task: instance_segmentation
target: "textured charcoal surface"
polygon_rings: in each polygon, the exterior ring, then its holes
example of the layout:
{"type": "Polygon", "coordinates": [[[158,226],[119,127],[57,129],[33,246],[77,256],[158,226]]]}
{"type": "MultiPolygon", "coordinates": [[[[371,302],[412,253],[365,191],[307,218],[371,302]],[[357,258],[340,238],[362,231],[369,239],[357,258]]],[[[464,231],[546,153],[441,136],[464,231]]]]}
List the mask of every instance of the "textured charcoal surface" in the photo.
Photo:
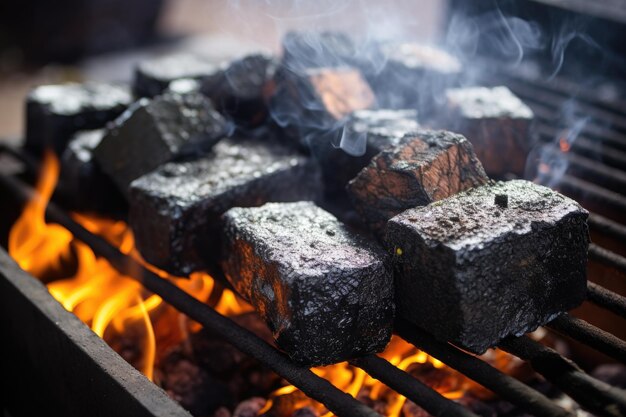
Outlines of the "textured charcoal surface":
{"type": "Polygon", "coordinates": [[[385,43],[380,46],[380,52],[386,64],[382,70],[367,77],[376,95],[380,107],[397,108],[415,108],[420,112],[420,116],[430,116],[433,108],[433,104],[442,98],[445,88],[454,87],[458,81],[461,70],[461,64],[455,57],[440,49],[430,46],[413,43],[385,43]]]}
{"type": "Polygon", "coordinates": [[[270,101],[270,111],[274,120],[279,125],[299,143],[302,148],[308,150],[310,139],[320,132],[335,130],[342,125],[344,119],[354,111],[373,108],[376,104],[375,97],[368,84],[357,69],[348,67],[328,67],[307,69],[300,72],[295,72],[282,68],[276,72],[274,79],[275,89],[270,101]]]}
{"type": "Polygon", "coordinates": [[[132,103],[132,97],[127,87],[118,85],[99,83],[90,83],[82,84],[70,83],[66,84],[40,86],[32,90],[27,97],[26,136],[25,147],[35,153],[39,153],[47,147],[51,147],[60,155],[65,148],[72,135],[81,130],[99,129],[122,113],[132,103]]]}
{"type": "Polygon", "coordinates": [[[310,159],[265,137],[258,139],[229,138],[218,143],[208,155],[193,161],[168,163],[153,172],[134,181],[131,187],[130,210],[130,224],[135,235],[137,246],[144,258],[154,265],[180,275],[186,275],[195,270],[213,266],[219,255],[219,216],[231,207],[243,207],[258,206],[270,201],[292,201],[317,199],[321,191],[321,183],[317,166],[310,159]]]}
{"type": "Polygon", "coordinates": [[[355,208],[367,225],[380,236],[384,234],[385,225],[389,219],[405,210],[418,206],[423,206],[435,201],[448,197],[458,192],[486,183],[488,179],[468,140],[460,135],[446,131],[419,130],[404,137],[399,145],[393,148],[384,150],[372,159],[347,186],[349,196],[355,208]]]}
{"type": "Polygon", "coordinates": [[[534,116],[532,110],[526,105],[506,87],[473,87],[447,90],[445,95],[446,101],[446,109],[440,113],[444,116],[438,124],[443,128],[460,132],[468,138],[473,145],[476,153],[488,174],[501,177],[508,173],[523,175],[528,154],[532,144],[529,135],[529,129],[534,116]]]}
{"type": "Polygon", "coordinates": [[[345,188],[349,181],[353,178],[370,162],[372,158],[383,150],[398,145],[401,139],[405,134],[418,129],[417,114],[416,110],[383,110],[362,110],[352,113],[342,127],[322,136],[317,140],[312,141],[312,153],[320,164],[327,192],[331,198],[345,198],[345,188]],[[361,156],[353,156],[343,149],[358,150],[361,156]]]}
{"type": "Polygon", "coordinates": [[[94,160],[93,151],[102,139],[105,133],[104,128],[95,130],[82,131],[75,134],[71,139],[61,157],[61,166],[60,179],[57,189],[64,201],[65,206],[80,210],[110,213],[120,213],[125,210],[126,204],[123,197],[109,177],[104,174],[94,160]]]}
{"type": "Polygon", "coordinates": [[[142,99],[134,104],[110,126],[105,136],[94,151],[94,156],[104,172],[108,174],[123,194],[127,194],[129,184],[135,179],[153,170],[162,164],[183,153],[208,149],[227,134],[229,127],[224,118],[215,111],[209,99],[198,93],[187,94],[165,94],[152,100],[142,99]]]}
{"type": "Polygon", "coordinates": [[[275,72],[277,63],[273,57],[261,54],[254,54],[235,61],[222,68],[214,74],[208,77],[203,81],[202,92],[209,97],[220,111],[229,115],[247,126],[254,126],[263,122],[268,114],[266,102],[266,98],[270,95],[272,87],[271,82],[275,72]]]}
{"type": "Polygon", "coordinates": [[[191,54],[173,54],[147,60],[140,63],[135,69],[133,84],[133,93],[138,97],[146,97],[151,98],[163,93],[172,81],[179,79],[188,78],[200,80],[215,73],[218,69],[217,65],[206,58],[191,54]]]}
{"type": "Polygon", "coordinates": [[[529,332],[546,323],[560,313],[576,307],[584,300],[586,292],[586,267],[589,238],[586,221],[588,213],[574,201],[545,187],[521,180],[488,184],[426,206],[408,210],[390,220],[387,229],[387,243],[394,252],[396,295],[399,316],[411,321],[444,341],[450,341],[476,353],[481,353],[505,337],[529,332]]]}
{"type": "Polygon", "coordinates": [[[392,276],[386,265],[384,251],[371,241],[353,233],[329,213],[309,202],[292,203],[270,203],[258,208],[233,208],[224,214],[224,272],[231,283],[241,295],[251,302],[268,323],[279,346],[295,360],[307,366],[325,365],[372,353],[382,351],[390,339],[394,309],[392,276]]]}

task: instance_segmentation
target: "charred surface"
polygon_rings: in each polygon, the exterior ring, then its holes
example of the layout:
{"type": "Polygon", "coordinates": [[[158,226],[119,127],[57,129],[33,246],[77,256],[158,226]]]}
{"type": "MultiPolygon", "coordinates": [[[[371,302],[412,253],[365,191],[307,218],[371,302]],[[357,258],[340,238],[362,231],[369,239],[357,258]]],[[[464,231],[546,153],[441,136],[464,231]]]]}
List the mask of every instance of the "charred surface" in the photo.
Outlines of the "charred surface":
{"type": "Polygon", "coordinates": [[[370,162],[372,158],[383,150],[398,145],[402,137],[418,128],[417,117],[417,112],[413,110],[360,110],[351,114],[343,126],[327,134],[312,142],[312,153],[320,164],[326,188],[330,198],[345,198],[345,188],[349,181],[353,178],[370,162]],[[356,147],[363,150],[362,156],[353,156],[340,147],[356,147]]]}
{"type": "Polygon", "coordinates": [[[277,63],[271,56],[260,54],[254,54],[233,62],[205,79],[202,85],[202,92],[209,97],[220,111],[232,117],[240,123],[246,126],[257,126],[267,119],[268,112],[266,99],[272,93],[272,82],[277,63]]]}
{"type": "Polygon", "coordinates": [[[444,51],[430,46],[413,43],[384,43],[379,46],[381,59],[386,64],[381,71],[369,75],[368,80],[372,86],[380,106],[390,108],[415,108],[420,112],[420,116],[431,116],[434,104],[441,101],[445,89],[455,86],[461,73],[461,64],[457,59],[444,51]]]}
{"type": "Polygon", "coordinates": [[[185,152],[192,152],[198,149],[208,149],[228,133],[228,125],[224,118],[217,112],[207,98],[198,93],[182,94],[166,94],[152,100],[142,99],[137,102],[115,121],[94,151],[94,157],[104,172],[110,176],[123,194],[127,195],[130,183],[135,179],[155,169],[160,165],[185,152]]]}
{"type": "Polygon", "coordinates": [[[386,266],[384,252],[374,243],[350,231],[332,215],[309,202],[285,204],[270,203],[258,208],[234,208],[225,213],[224,254],[223,266],[227,277],[240,294],[252,303],[268,323],[279,346],[295,360],[307,366],[325,365],[383,350],[390,338],[394,308],[392,276],[386,266]]]}
{"type": "Polygon", "coordinates": [[[104,174],[93,158],[93,152],[106,132],[102,129],[88,131],[81,131],[74,135],[61,157],[61,164],[60,181],[56,191],[62,199],[65,205],[74,209],[85,211],[92,211],[110,213],[120,213],[128,209],[124,198],[109,177],[104,174]]]}
{"type": "Polygon", "coordinates": [[[73,134],[81,130],[99,129],[122,113],[132,103],[132,97],[127,87],[117,85],[98,83],[75,84],[75,83],[59,85],[46,85],[35,88],[28,94],[26,106],[26,134],[25,147],[30,151],[37,154],[49,147],[53,149],[60,155],[73,134]]]}
{"type": "Polygon", "coordinates": [[[446,107],[441,113],[440,127],[450,130],[457,131],[467,137],[473,145],[475,152],[488,174],[502,178],[509,172],[520,176],[524,174],[528,153],[532,146],[529,130],[534,116],[530,108],[526,105],[506,87],[469,87],[471,88],[452,89],[445,91],[446,107]]]}
{"type": "Polygon", "coordinates": [[[584,300],[586,292],[586,263],[589,240],[586,222],[587,212],[572,200],[547,188],[522,180],[488,184],[421,208],[410,209],[392,219],[387,228],[388,245],[395,253],[396,300],[399,316],[412,322],[444,341],[450,341],[476,353],[481,353],[506,336],[526,333],[549,321],[562,312],[575,307],[584,300]],[[495,203],[497,195],[508,195],[508,207],[503,207],[495,203]]]}
{"type": "Polygon", "coordinates": [[[151,98],[163,93],[170,83],[175,80],[184,78],[188,78],[200,80],[215,73],[218,69],[216,65],[205,58],[196,55],[188,54],[175,54],[142,61],[135,69],[133,84],[133,93],[138,97],[146,97],[151,98]]]}
{"type": "Polygon", "coordinates": [[[195,270],[203,268],[217,259],[219,248],[219,216],[231,207],[243,207],[258,206],[270,201],[294,201],[318,198],[321,188],[319,174],[313,161],[281,145],[267,137],[258,139],[229,138],[218,143],[208,155],[193,161],[168,163],[153,172],[138,179],[131,185],[130,212],[130,224],[134,232],[138,249],[149,262],[172,273],[186,275],[195,270]]]}
{"type": "Polygon", "coordinates": [[[379,235],[383,235],[387,220],[409,208],[426,205],[434,201],[441,200],[461,191],[487,183],[487,178],[480,163],[474,154],[471,144],[462,136],[448,131],[439,131],[421,130],[407,135],[401,140],[401,144],[393,148],[382,151],[347,185],[348,193],[353,205],[367,225],[379,235]]]}
{"type": "Polygon", "coordinates": [[[275,74],[275,90],[270,100],[270,109],[273,119],[295,140],[300,144],[302,148],[308,150],[311,137],[336,129],[343,123],[343,119],[354,111],[372,108],[375,104],[375,97],[368,84],[357,69],[346,67],[334,67],[306,69],[299,72],[295,72],[283,67],[275,74]]]}

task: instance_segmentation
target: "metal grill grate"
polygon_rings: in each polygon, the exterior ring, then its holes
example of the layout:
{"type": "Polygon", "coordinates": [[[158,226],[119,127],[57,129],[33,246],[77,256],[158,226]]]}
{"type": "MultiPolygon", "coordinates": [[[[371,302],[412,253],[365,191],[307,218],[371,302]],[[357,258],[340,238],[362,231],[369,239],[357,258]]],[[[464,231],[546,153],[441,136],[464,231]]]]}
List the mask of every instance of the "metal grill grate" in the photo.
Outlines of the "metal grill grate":
{"type": "MultiPolygon", "coordinates": [[[[593,231],[626,242],[626,226],[617,221],[626,210],[626,116],[626,103],[602,100],[566,80],[556,79],[547,81],[508,74],[502,81],[532,107],[537,116],[536,131],[542,144],[553,145],[562,128],[560,109],[575,95],[574,116],[589,118],[577,139],[571,145],[571,154],[563,154],[572,169],[556,182],[556,189],[581,200],[590,209],[601,203],[615,220],[591,213],[589,224],[593,231]]],[[[62,225],[123,273],[133,277],[184,314],[223,337],[235,347],[266,365],[310,397],[322,403],[340,417],[379,415],[374,411],[307,369],[301,368],[280,352],[253,334],[150,271],[74,221],[53,203],[46,209],[49,219],[62,225]]],[[[400,319],[396,324],[396,333],[407,341],[534,416],[574,416],[544,395],[483,361],[449,344],[441,343],[425,332],[400,319]]],[[[626,416],[626,392],[598,380],[585,373],[575,364],[551,349],[524,336],[503,341],[500,348],[529,362],[533,369],[570,396],[584,408],[599,416],[626,416]]],[[[351,362],[435,416],[476,416],[472,411],[448,399],[379,356],[371,355],[351,362]]],[[[566,313],[546,326],[561,334],[579,341],[622,362],[626,362],[626,342],[566,313]]],[[[626,298],[590,281],[588,287],[588,301],[626,319],[626,298]]],[[[616,276],[626,273],[626,258],[592,243],[589,254],[591,260],[614,268],[616,276]]],[[[32,196],[33,190],[13,177],[0,176],[0,183],[23,202],[32,196]]],[[[33,161],[14,149],[0,146],[0,151],[10,153],[32,167],[33,161]]],[[[554,147],[551,152],[562,152],[554,147]]]]}

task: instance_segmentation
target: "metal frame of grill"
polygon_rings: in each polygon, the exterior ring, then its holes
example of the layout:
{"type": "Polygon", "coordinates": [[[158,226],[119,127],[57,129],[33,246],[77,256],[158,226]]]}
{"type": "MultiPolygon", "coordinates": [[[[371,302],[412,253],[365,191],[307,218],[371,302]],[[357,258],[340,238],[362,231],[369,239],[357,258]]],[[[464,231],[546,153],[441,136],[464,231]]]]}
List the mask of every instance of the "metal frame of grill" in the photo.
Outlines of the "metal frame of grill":
{"type": "MultiPolygon", "coordinates": [[[[266,365],[314,400],[319,401],[339,417],[374,416],[380,415],[311,371],[295,364],[285,355],[258,337],[120,252],[103,239],[86,230],[51,202],[46,211],[48,219],[64,226],[98,255],[104,257],[119,271],[141,282],[146,289],[158,295],[178,310],[221,336],[235,347],[266,365]]],[[[626,214],[626,197],[619,192],[625,191],[626,176],[626,115],[620,110],[620,103],[600,101],[591,93],[576,88],[581,103],[579,109],[591,117],[567,158],[583,175],[598,179],[602,185],[565,174],[558,184],[559,190],[575,198],[584,193],[585,201],[601,204],[626,214]],[[584,155],[591,151],[600,154],[603,164],[584,155]]],[[[611,386],[588,375],[578,366],[552,349],[525,336],[503,340],[500,348],[530,363],[533,369],[589,411],[599,416],[626,416],[626,391],[611,386]]],[[[437,341],[432,336],[404,321],[397,320],[394,331],[405,340],[492,391],[505,400],[536,416],[574,416],[543,394],[475,357],[451,345],[437,341]]],[[[436,416],[477,416],[472,411],[445,397],[379,356],[370,355],[350,362],[436,416]]],[[[556,111],[576,87],[566,80],[556,78],[548,82],[518,75],[507,77],[504,83],[529,104],[538,116],[536,129],[542,143],[552,143],[559,130],[555,125],[559,116],[556,111]]],[[[562,335],[581,342],[621,362],[626,362],[626,342],[580,319],[564,314],[546,326],[562,335]]],[[[626,319],[626,298],[590,281],[587,301],[626,319]]],[[[626,258],[592,243],[589,250],[589,259],[615,269],[615,275],[626,274],[626,258]]],[[[626,242],[626,226],[592,212],[589,221],[591,230],[626,242]]],[[[29,186],[14,177],[0,175],[0,184],[23,204],[35,193],[29,186]]],[[[11,154],[33,168],[33,160],[17,150],[2,145],[0,152],[11,154]]]]}

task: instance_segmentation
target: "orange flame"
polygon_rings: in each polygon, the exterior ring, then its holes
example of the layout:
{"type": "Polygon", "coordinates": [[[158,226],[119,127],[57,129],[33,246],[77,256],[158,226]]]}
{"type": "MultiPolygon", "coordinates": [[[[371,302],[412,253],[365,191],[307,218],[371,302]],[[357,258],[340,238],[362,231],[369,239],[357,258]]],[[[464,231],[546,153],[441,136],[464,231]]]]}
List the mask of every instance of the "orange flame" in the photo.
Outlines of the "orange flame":
{"type": "MultiPolygon", "coordinates": [[[[47,152],[43,158],[42,169],[36,188],[37,193],[28,203],[11,230],[9,238],[9,252],[22,268],[40,278],[50,271],[62,271],[64,261],[74,260],[76,264],[75,272],[71,276],[48,284],[49,291],[67,310],[73,312],[98,335],[114,345],[116,338],[130,338],[141,353],[130,361],[152,381],[158,342],[160,351],[164,351],[164,345],[172,345],[185,339],[189,331],[197,330],[199,325],[195,323],[189,323],[174,309],[164,304],[159,296],[147,294],[138,282],[121,274],[110,265],[107,260],[96,256],[88,246],[74,238],[68,230],[59,225],[45,223],[45,210],[56,185],[59,172],[59,162],[52,152],[47,152]],[[156,327],[157,321],[160,328],[176,328],[174,338],[169,331],[160,341],[156,327]]],[[[182,289],[202,301],[208,300],[215,286],[213,278],[204,272],[194,273],[187,279],[173,277],[145,263],[135,249],[133,235],[126,223],[79,214],[73,214],[74,219],[90,231],[103,237],[123,252],[139,260],[163,277],[171,279],[182,289]]],[[[230,291],[225,289],[216,307],[222,314],[237,314],[252,310],[250,306],[240,300],[230,291]]]]}
{"type": "Polygon", "coordinates": [[[567,139],[568,138],[562,137],[559,140],[559,147],[561,151],[565,153],[570,151],[571,145],[567,139]]]}

